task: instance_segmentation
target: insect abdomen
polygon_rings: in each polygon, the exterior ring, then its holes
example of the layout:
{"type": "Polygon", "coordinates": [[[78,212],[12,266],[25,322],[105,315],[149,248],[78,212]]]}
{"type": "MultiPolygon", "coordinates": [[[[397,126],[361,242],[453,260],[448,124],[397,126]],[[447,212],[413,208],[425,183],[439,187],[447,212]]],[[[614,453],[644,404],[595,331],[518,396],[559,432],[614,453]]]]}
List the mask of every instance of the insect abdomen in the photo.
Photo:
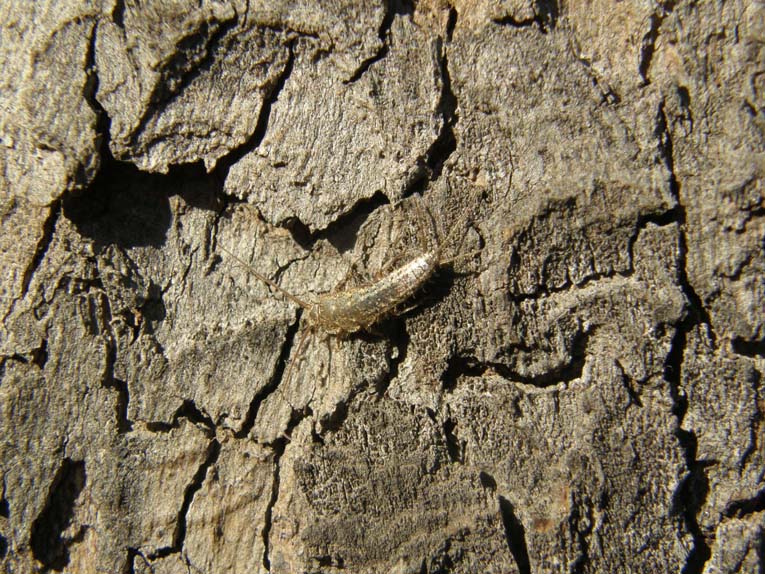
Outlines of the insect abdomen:
{"type": "Polygon", "coordinates": [[[338,294],[329,294],[316,303],[316,316],[314,320],[317,326],[329,332],[338,334],[349,333],[368,328],[397,306],[406,301],[431,277],[438,263],[438,253],[428,252],[418,257],[367,287],[351,290],[338,294]]]}

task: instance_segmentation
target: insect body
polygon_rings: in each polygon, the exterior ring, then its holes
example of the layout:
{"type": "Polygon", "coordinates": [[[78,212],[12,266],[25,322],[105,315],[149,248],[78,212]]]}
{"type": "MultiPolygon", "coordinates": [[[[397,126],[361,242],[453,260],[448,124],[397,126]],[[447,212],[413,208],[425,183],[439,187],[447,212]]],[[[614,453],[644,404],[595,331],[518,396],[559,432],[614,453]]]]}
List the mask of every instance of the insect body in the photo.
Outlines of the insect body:
{"type": "MultiPolygon", "coordinates": [[[[259,279],[305,310],[305,319],[306,327],[298,341],[295,353],[296,358],[300,356],[310,333],[322,332],[329,336],[342,337],[361,331],[367,331],[410,299],[433,275],[440,266],[447,262],[442,259],[443,250],[438,243],[433,220],[429,217],[430,221],[434,228],[435,246],[415,257],[405,264],[369,285],[325,293],[305,300],[290,293],[222,246],[220,248],[232,257],[259,279]]],[[[455,225],[447,238],[447,244],[461,228],[455,225]]],[[[284,379],[289,381],[294,361],[290,364],[284,379]]],[[[473,252],[452,258],[451,260],[477,254],[473,252]]]]}
{"type": "Polygon", "coordinates": [[[440,250],[429,251],[421,255],[370,285],[320,295],[310,302],[299,298],[283,289],[277,284],[254,269],[248,264],[221,245],[221,249],[230,255],[257,277],[306,310],[306,319],[308,330],[320,330],[330,335],[343,336],[368,329],[398,306],[405,302],[427,282],[440,264],[440,250]]]}
{"type": "Polygon", "coordinates": [[[371,285],[319,296],[307,311],[307,324],[332,335],[345,335],[368,329],[397,307],[405,302],[429,280],[439,265],[440,254],[437,250],[424,253],[371,285]]]}

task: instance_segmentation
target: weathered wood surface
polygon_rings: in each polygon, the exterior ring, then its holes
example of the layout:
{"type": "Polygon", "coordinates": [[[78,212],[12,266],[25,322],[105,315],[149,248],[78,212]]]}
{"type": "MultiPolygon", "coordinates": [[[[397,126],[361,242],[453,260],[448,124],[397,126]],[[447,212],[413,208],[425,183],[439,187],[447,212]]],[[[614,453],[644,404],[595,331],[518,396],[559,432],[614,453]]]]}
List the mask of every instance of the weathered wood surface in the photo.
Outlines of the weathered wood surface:
{"type": "Polygon", "coordinates": [[[765,568],[764,397],[765,347],[765,9],[760,2],[509,0],[356,3],[227,1],[101,2],[0,2],[0,159],[2,274],[0,341],[0,568],[3,572],[244,573],[757,572],[765,568]],[[313,336],[299,354],[301,314],[221,251],[225,246],[301,298],[375,276],[422,249],[434,235],[416,203],[426,205],[449,254],[483,251],[445,266],[410,310],[381,323],[373,334],[328,342],[313,336]]]}

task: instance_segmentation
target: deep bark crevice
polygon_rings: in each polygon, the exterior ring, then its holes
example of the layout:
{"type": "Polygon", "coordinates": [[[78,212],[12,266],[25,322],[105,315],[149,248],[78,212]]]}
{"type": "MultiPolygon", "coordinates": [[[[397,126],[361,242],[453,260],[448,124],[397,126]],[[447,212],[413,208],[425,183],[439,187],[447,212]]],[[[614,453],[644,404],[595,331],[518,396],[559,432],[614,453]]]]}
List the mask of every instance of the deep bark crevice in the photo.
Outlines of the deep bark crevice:
{"type": "Polygon", "coordinates": [[[449,8],[446,26],[445,29],[445,39],[447,43],[452,41],[454,30],[455,30],[458,18],[458,12],[453,6],[449,8]]]}
{"type": "MultiPolygon", "coordinates": [[[[463,463],[464,459],[463,446],[457,437],[454,433],[455,428],[459,425],[454,419],[447,418],[442,425],[444,440],[449,458],[454,463],[463,463]]],[[[496,489],[496,483],[494,485],[496,489]]]]}
{"type": "Polygon", "coordinates": [[[439,178],[446,162],[456,150],[457,144],[454,129],[459,119],[457,112],[458,106],[458,100],[453,90],[446,46],[443,39],[439,39],[437,44],[438,60],[442,86],[439,102],[437,108],[442,118],[442,127],[439,134],[425,154],[425,164],[427,168],[429,180],[433,181],[439,178]]]}
{"type": "MultiPolygon", "coordinates": [[[[10,504],[6,497],[5,486],[5,481],[3,480],[2,494],[0,496],[0,518],[6,520],[10,518],[10,504]]],[[[2,560],[7,554],[9,546],[6,537],[0,534],[0,560],[2,560]]],[[[0,372],[0,378],[2,378],[2,372],[0,372]]]]}
{"type": "Polygon", "coordinates": [[[520,574],[531,574],[530,560],[527,547],[525,527],[516,515],[513,506],[508,500],[501,496],[498,497],[502,520],[504,527],[505,537],[509,549],[516,562],[520,574]]]}
{"type": "MultiPolygon", "coordinates": [[[[459,119],[457,113],[458,101],[452,87],[448,64],[448,58],[444,38],[438,38],[436,46],[436,53],[441,79],[441,91],[436,108],[441,117],[441,128],[439,133],[411,171],[407,181],[404,185],[402,196],[407,197],[417,194],[421,196],[430,183],[439,178],[447,161],[456,150],[457,144],[454,128],[459,119]]],[[[453,21],[456,25],[456,14],[453,21]]]]}
{"type": "Polygon", "coordinates": [[[617,360],[616,365],[618,369],[622,383],[629,398],[628,406],[633,405],[643,408],[643,404],[638,391],[632,383],[632,381],[623,367],[617,360]]]}
{"type": "Polygon", "coordinates": [[[693,546],[682,569],[682,574],[700,574],[711,555],[709,543],[699,524],[697,516],[706,499],[709,488],[709,482],[704,469],[714,461],[702,461],[697,459],[697,438],[694,432],[683,429],[682,424],[688,408],[687,396],[682,390],[682,371],[688,335],[696,326],[706,325],[714,346],[714,336],[708,314],[687,276],[687,245],[684,228],[686,221],[685,210],[680,200],[680,183],[675,175],[673,143],[663,101],[657,112],[655,136],[658,142],[658,151],[670,174],[670,191],[676,202],[675,215],[679,228],[676,282],[686,299],[689,312],[678,324],[665,360],[663,377],[668,384],[673,404],[673,413],[677,419],[677,427],[675,434],[683,451],[688,472],[673,495],[672,514],[681,517],[693,540],[693,546]]]}
{"type": "Polygon", "coordinates": [[[45,337],[40,341],[40,346],[32,350],[30,358],[32,364],[36,365],[40,370],[44,370],[46,364],[48,359],[48,341],[45,337]]]}
{"type": "Polygon", "coordinates": [[[755,496],[751,498],[731,501],[731,502],[727,504],[723,513],[725,517],[729,518],[733,517],[738,518],[742,518],[749,515],[765,511],[765,489],[761,489],[755,496]]]}
{"type": "MultiPolygon", "coordinates": [[[[538,388],[546,388],[564,382],[570,382],[581,378],[587,356],[587,344],[593,331],[580,331],[574,337],[569,350],[570,360],[546,371],[535,375],[522,375],[511,367],[503,363],[495,361],[480,361],[471,356],[454,356],[449,359],[447,366],[441,377],[442,387],[446,393],[455,389],[460,378],[482,377],[488,373],[494,373],[506,380],[523,385],[527,385],[538,388]]],[[[530,352],[531,348],[520,346],[515,346],[507,350],[508,354],[514,349],[530,352]]]]}
{"type": "Polygon", "coordinates": [[[124,30],[124,22],[125,4],[125,0],[115,0],[113,9],[111,15],[112,22],[120,28],[124,30]]]}
{"type": "Polygon", "coordinates": [[[311,232],[308,226],[295,217],[290,218],[285,222],[284,226],[291,234],[294,241],[302,248],[307,251],[311,250],[319,240],[325,239],[340,253],[348,252],[354,248],[361,227],[376,210],[385,205],[389,205],[390,201],[383,191],[378,190],[371,197],[359,199],[339,217],[330,223],[324,228],[311,232]]]}
{"type": "Polygon", "coordinates": [[[132,164],[115,160],[109,151],[104,149],[100,170],[89,189],[81,193],[68,195],[63,202],[63,213],[75,226],[80,234],[94,241],[97,253],[112,244],[125,248],[144,246],[160,247],[164,245],[166,237],[172,218],[169,202],[170,193],[158,193],[158,189],[173,188],[173,175],[152,174],[141,171],[132,164]]]}
{"type": "Polygon", "coordinates": [[[6,519],[10,518],[10,506],[9,502],[6,497],[5,487],[4,485],[2,497],[0,497],[0,518],[6,519]]]}
{"type": "Polygon", "coordinates": [[[109,342],[107,350],[107,361],[105,373],[102,385],[106,388],[114,390],[117,395],[115,403],[115,413],[117,430],[118,434],[124,434],[133,430],[133,422],[128,418],[129,396],[129,389],[127,382],[114,378],[114,368],[117,358],[117,347],[113,342],[109,342]]]}
{"type": "Polygon", "coordinates": [[[409,346],[411,339],[406,325],[406,321],[399,317],[398,320],[392,322],[393,324],[390,335],[390,340],[396,348],[396,356],[389,359],[389,367],[387,375],[381,378],[375,385],[375,389],[378,396],[382,397],[387,391],[391,382],[398,377],[400,367],[407,358],[409,346]]]}
{"type": "Polygon", "coordinates": [[[119,434],[124,434],[133,430],[133,422],[128,418],[129,396],[129,389],[126,382],[115,378],[112,378],[104,383],[105,387],[115,390],[117,394],[117,398],[115,402],[115,411],[117,422],[117,430],[119,434]]]}
{"type": "Polygon", "coordinates": [[[85,461],[76,461],[66,458],[62,463],[52,481],[44,508],[32,523],[30,535],[30,545],[33,555],[43,566],[45,571],[63,571],[69,562],[69,546],[73,541],[62,537],[63,532],[68,528],[74,515],[75,504],[86,483],[85,461]]]}
{"type": "Polygon", "coordinates": [[[734,353],[751,358],[765,358],[765,340],[748,340],[737,337],[732,340],[732,349],[734,353]]]}
{"type": "Polygon", "coordinates": [[[192,399],[186,399],[175,412],[170,423],[158,421],[145,422],[146,429],[151,432],[164,433],[170,432],[171,430],[179,428],[182,419],[187,420],[203,430],[208,437],[214,437],[216,432],[215,422],[205,413],[201,411],[192,399]]]}
{"type": "Polygon", "coordinates": [[[288,443],[288,438],[296,426],[305,418],[314,415],[309,407],[301,411],[293,411],[291,419],[288,424],[283,436],[277,439],[271,444],[274,454],[274,469],[271,495],[266,510],[264,517],[264,523],[262,536],[264,543],[263,565],[267,572],[270,572],[271,567],[270,554],[271,550],[270,535],[273,525],[273,510],[278,500],[281,474],[280,462],[288,443]]]}
{"type": "Polygon", "coordinates": [[[486,472],[480,471],[478,477],[480,482],[483,487],[492,491],[496,491],[497,487],[497,483],[493,476],[486,472]]]}

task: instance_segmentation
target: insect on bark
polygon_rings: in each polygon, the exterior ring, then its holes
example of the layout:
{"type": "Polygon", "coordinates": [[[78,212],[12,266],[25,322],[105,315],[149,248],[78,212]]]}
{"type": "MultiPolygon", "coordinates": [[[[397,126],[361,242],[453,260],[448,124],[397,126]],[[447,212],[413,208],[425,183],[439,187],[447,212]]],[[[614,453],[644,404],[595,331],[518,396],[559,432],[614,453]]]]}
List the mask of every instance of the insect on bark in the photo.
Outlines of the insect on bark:
{"type": "MultiPolygon", "coordinates": [[[[429,280],[440,266],[459,258],[473,256],[481,251],[475,251],[446,260],[442,259],[443,250],[438,243],[432,216],[428,213],[436,239],[436,245],[420,254],[381,278],[367,285],[320,294],[308,300],[295,296],[255,269],[248,263],[223,246],[220,248],[260,280],[305,310],[306,328],[298,343],[295,358],[299,358],[308,334],[318,332],[337,337],[345,337],[361,331],[366,331],[386,317],[396,312],[399,307],[411,299],[429,280]]],[[[461,227],[456,226],[450,231],[446,244],[450,240],[453,233],[461,227]]],[[[289,380],[292,362],[284,379],[289,380]]]]}

